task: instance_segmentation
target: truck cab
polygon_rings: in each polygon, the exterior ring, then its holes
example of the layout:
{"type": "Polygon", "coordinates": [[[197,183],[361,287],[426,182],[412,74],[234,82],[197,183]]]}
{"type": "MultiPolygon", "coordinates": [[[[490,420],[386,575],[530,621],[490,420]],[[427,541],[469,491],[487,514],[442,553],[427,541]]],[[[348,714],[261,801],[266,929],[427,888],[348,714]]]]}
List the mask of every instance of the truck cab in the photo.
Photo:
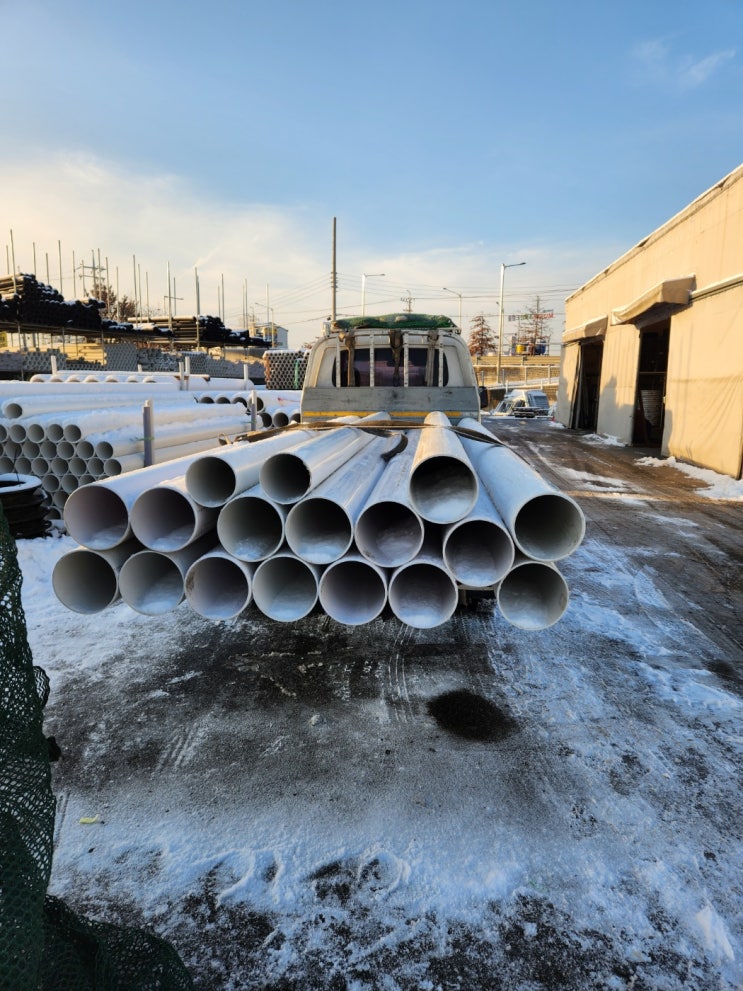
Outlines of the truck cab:
{"type": "Polygon", "coordinates": [[[330,418],[353,415],[362,416],[381,411],[387,412],[393,421],[419,423],[433,410],[444,412],[453,423],[464,417],[480,418],[480,403],[476,378],[469,351],[458,328],[448,317],[396,312],[387,316],[340,319],[324,324],[323,336],[312,346],[305,375],[300,408],[301,422],[308,424],[330,418]]]}

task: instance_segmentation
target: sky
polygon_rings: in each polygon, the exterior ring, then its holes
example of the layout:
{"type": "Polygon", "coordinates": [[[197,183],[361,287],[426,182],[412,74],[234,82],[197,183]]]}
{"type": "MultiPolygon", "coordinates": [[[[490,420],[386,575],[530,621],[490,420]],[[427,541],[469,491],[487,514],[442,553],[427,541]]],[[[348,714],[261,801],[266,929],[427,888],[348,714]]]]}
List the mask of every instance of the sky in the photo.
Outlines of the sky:
{"type": "Polygon", "coordinates": [[[555,313],[549,327],[556,341],[564,328],[564,298],[741,164],[740,107],[743,102],[743,8],[738,0],[625,2],[526,0],[520,3],[381,0],[375,5],[277,0],[269,4],[217,0],[209,5],[137,0],[100,5],[88,0],[0,0],[4,56],[3,154],[0,163],[5,271],[33,272],[72,299],[83,295],[99,262],[121,295],[140,295],[151,310],[191,313],[198,307],[238,329],[249,315],[288,327],[291,347],[315,338],[331,309],[332,237],[336,229],[337,313],[376,313],[404,310],[445,313],[468,329],[478,312],[497,324],[502,273],[504,315],[535,305],[555,313]]]}

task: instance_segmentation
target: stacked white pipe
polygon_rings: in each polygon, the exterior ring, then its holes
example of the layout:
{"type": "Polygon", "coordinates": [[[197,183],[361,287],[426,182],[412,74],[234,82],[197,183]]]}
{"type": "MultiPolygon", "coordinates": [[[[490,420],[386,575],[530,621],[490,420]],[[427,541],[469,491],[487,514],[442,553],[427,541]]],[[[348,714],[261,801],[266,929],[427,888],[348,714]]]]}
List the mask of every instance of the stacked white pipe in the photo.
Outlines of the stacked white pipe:
{"type": "Polygon", "coordinates": [[[85,484],[140,468],[145,465],[144,402],[151,400],[154,419],[154,464],[213,448],[221,436],[234,436],[251,428],[251,403],[258,405],[256,388],[248,381],[249,391],[225,391],[225,385],[236,381],[192,376],[185,391],[183,379],[171,373],[128,373],[90,375],[78,382],[79,374],[38,375],[28,382],[7,381],[0,384],[0,473],[15,472],[37,476],[60,516],[70,493],[85,484]],[[198,391],[190,391],[195,385],[198,378],[198,391]]]}
{"type": "Polygon", "coordinates": [[[142,614],[158,614],[186,603],[198,614],[216,620],[235,618],[252,604],[270,620],[294,623],[319,608],[342,625],[355,626],[371,622],[388,608],[401,622],[425,630],[450,620],[464,592],[478,591],[493,595],[505,620],[524,630],[543,630],[558,621],[568,606],[568,587],[554,562],[575,551],[584,536],[585,520],[577,504],[550,485],[475,420],[464,420],[455,432],[444,414],[431,412],[421,430],[385,430],[386,413],[359,420],[341,419],[325,430],[294,425],[274,436],[233,444],[87,485],[70,494],[63,515],[68,532],[80,546],[62,557],[52,575],[55,594],[69,609],[94,613],[120,599],[142,614]]]}

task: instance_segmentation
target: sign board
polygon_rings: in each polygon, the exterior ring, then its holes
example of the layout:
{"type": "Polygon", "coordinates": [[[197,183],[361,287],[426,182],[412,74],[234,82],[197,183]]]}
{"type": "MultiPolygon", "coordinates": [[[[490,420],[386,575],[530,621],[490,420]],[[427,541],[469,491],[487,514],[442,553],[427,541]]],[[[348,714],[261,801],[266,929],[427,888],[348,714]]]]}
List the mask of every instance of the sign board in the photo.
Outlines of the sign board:
{"type": "Polygon", "coordinates": [[[508,317],[509,322],[518,321],[531,321],[552,319],[554,316],[554,310],[548,311],[539,311],[534,313],[518,314],[509,314],[508,317]]]}

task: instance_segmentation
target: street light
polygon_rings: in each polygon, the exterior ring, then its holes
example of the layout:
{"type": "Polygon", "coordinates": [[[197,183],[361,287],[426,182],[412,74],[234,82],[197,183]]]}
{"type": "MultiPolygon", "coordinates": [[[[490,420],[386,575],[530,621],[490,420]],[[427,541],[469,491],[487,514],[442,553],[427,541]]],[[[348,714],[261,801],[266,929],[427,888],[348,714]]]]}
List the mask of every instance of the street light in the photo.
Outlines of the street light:
{"type": "Polygon", "coordinates": [[[523,261],[522,262],[509,264],[501,263],[500,288],[500,298],[499,329],[498,352],[497,361],[496,380],[497,384],[500,384],[503,331],[504,310],[503,301],[504,285],[505,269],[512,267],[524,266],[527,262],[523,261]]]}
{"type": "Polygon", "coordinates": [[[446,287],[442,287],[444,292],[445,291],[449,292],[455,295],[459,298],[459,328],[461,334],[462,328],[462,294],[455,291],[446,287]]]}
{"type": "Polygon", "coordinates": [[[361,311],[361,316],[365,315],[365,295],[366,279],[372,277],[384,277],[386,273],[364,273],[362,276],[362,288],[361,311]]]}

